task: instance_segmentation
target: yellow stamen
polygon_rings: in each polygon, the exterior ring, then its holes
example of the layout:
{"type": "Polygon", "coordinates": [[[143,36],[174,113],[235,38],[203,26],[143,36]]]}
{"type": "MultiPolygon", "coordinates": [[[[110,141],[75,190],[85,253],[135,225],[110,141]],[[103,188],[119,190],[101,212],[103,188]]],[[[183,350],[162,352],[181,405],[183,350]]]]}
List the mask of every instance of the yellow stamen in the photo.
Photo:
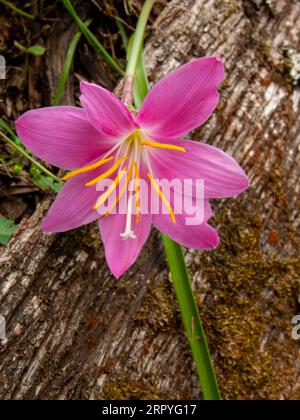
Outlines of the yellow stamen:
{"type": "Polygon", "coordinates": [[[114,157],[112,156],[105,159],[100,160],[95,163],[85,167],[72,171],[64,176],[62,179],[65,180],[67,180],[79,174],[84,173],[97,168],[110,161],[113,160],[114,157]]]}
{"type": "Polygon", "coordinates": [[[86,183],[86,186],[91,186],[96,184],[100,181],[113,174],[118,168],[122,162],[128,159],[128,157],[124,157],[116,161],[116,163],[107,171],[96,178],[86,183]]]}
{"type": "Polygon", "coordinates": [[[140,178],[138,165],[135,161],[134,163],[135,169],[135,176],[136,176],[135,180],[135,184],[136,202],[136,224],[139,224],[140,220],[140,207],[141,207],[140,203],[139,184],[139,180],[140,178]]]}
{"type": "Polygon", "coordinates": [[[183,152],[187,152],[185,148],[170,144],[164,144],[162,143],[145,140],[144,140],[140,142],[142,143],[140,144],[156,148],[166,149],[179,151],[183,152]]]}
{"type": "Polygon", "coordinates": [[[105,193],[101,195],[101,196],[93,207],[94,210],[98,209],[106,200],[114,190],[121,181],[123,177],[127,170],[127,168],[124,168],[118,175],[110,186],[105,193]]]}
{"type": "Polygon", "coordinates": [[[151,182],[155,190],[158,194],[160,198],[167,208],[170,214],[171,219],[174,224],[176,224],[175,216],[172,208],[169,202],[159,187],[159,186],[155,181],[151,173],[148,173],[147,175],[151,182]]]}
{"type": "Polygon", "coordinates": [[[119,194],[114,203],[106,213],[105,216],[109,216],[109,215],[114,209],[117,205],[124,194],[126,190],[130,180],[132,174],[133,168],[133,162],[132,162],[128,171],[126,181],[119,194]]]}

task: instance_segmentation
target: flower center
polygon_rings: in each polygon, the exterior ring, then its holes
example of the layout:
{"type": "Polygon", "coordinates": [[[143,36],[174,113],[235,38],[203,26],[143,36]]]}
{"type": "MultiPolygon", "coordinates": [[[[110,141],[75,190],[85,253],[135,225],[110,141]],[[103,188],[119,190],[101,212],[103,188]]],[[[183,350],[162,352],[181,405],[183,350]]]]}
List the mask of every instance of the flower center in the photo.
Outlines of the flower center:
{"type": "Polygon", "coordinates": [[[124,239],[137,239],[133,229],[133,216],[135,207],[135,223],[137,226],[140,222],[141,205],[140,200],[140,167],[142,160],[148,169],[147,176],[155,191],[163,203],[168,209],[172,222],[176,223],[175,216],[171,205],[166,198],[154,178],[150,160],[147,148],[154,148],[172,150],[182,152],[187,151],[183,148],[172,144],[161,143],[148,139],[142,131],[137,129],[128,136],[120,141],[111,149],[98,161],[82,168],[73,171],[64,176],[63,180],[67,180],[77,175],[91,171],[99,168],[103,165],[112,162],[112,166],[100,175],[86,183],[87,188],[93,186],[116,173],[117,174],[109,188],[98,199],[93,208],[95,210],[99,209],[116,189],[125,177],[125,182],[114,202],[104,216],[109,216],[116,207],[125,193],[128,192],[128,197],[125,230],[119,235],[124,239]],[[128,187],[131,182],[134,182],[134,187],[128,191],[128,187]],[[128,164],[128,171],[124,163],[128,164]]]}

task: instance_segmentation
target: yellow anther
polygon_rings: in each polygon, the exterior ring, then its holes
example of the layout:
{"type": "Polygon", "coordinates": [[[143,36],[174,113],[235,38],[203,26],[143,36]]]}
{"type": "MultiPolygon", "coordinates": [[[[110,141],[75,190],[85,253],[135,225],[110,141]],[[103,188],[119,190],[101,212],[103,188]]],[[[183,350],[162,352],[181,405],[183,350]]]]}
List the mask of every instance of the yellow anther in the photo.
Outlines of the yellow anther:
{"type": "Polygon", "coordinates": [[[98,209],[107,199],[121,181],[124,175],[127,171],[127,168],[124,168],[118,175],[110,186],[105,193],[101,195],[101,196],[93,207],[94,210],[98,209]]]}
{"type": "Polygon", "coordinates": [[[128,159],[128,157],[123,157],[116,161],[116,163],[107,171],[96,178],[86,183],[86,186],[91,186],[96,184],[100,181],[111,175],[117,170],[121,163],[128,159]]]}
{"type": "Polygon", "coordinates": [[[124,194],[127,188],[132,174],[133,168],[133,162],[132,162],[129,168],[129,172],[128,170],[126,181],[119,194],[114,203],[106,213],[105,216],[109,216],[109,215],[114,209],[117,205],[124,194]]]}
{"type": "Polygon", "coordinates": [[[141,145],[149,146],[155,148],[159,148],[163,149],[174,150],[182,152],[186,152],[186,150],[184,147],[180,147],[175,145],[169,144],[167,144],[145,140],[143,140],[142,142],[141,140],[141,145]]]}
{"type": "Polygon", "coordinates": [[[97,168],[110,161],[113,160],[114,157],[112,156],[105,159],[102,159],[96,162],[95,163],[84,167],[70,172],[67,174],[61,179],[66,180],[67,180],[79,174],[87,172],[97,168]]]}
{"type": "Polygon", "coordinates": [[[147,175],[151,182],[155,190],[158,194],[160,198],[167,208],[169,212],[171,219],[174,224],[176,224],[176,222],[174,212],[171,206],[171,205],[159,187],[159,186],[154,179],[151,173],[148,173],[147,175]]]}

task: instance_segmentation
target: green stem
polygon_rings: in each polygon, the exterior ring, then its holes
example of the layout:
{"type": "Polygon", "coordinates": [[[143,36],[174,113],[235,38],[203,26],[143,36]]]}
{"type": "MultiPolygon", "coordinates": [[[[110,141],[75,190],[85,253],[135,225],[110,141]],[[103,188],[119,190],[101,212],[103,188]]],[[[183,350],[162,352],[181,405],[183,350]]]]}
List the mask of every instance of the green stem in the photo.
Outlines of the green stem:
{"type": "Polygon", "coordinates": [[[113,69],[120,75],[124,75],[124,71],[122,69],[119,65],[106,50],[98,40],[93,34],[87,27],[86,25],[80,18],[77,14],[70,0],[62,0],[65,7],[77,24],[90,45],[96,50],[113,69]]]}
{"type": "Polygon", "coordinates": [[[128,60],[126,71],[126,76],[130,77],[134,79],[136,73],[136,69],[139,57],[140,52],[143,44],[144,36],[145,31],[148,19],[152,8],[156,0],[146,0],[143,6],[137,25],[132,44],[131,52],[130,56],[128,60]]]}
{"type": "Polygon", "coordinates": [[[26,12],[25,12],[17,7],[12,3],[10,1],[4,0],[0,0],[0,4],[1,3],[9,8],[13,10],[18,14],[22,16],[31,20],[35,20],[36,16],[33,15],[26,12]]]}
{"type": "Polygon", "coordinates": [[[37,167],[43,172],[50,177],[61,184],[61,179],[56,176],[48,170],[42,165],[38,162],[24,150],[18,145],[16,144],[3,133],[0,130],[0,135],[4,141],[5,141],[11,145],[14,149],[24,156],[37,167]]]}
{"type": "Polygon", "coordinates": [[[143,44],[145,31],[148,19],[152,8],[156,0],[146,0],[143,6],[137,23],[136,30],[133,36],[132,44],[130,54],[128,54],[128,58],[124,81],[123,84],[123,90],[122,99],[126,106],[132,105],[134,87],[134,83],[136,76],[136,70],[138,65],[140,54],[143,44]]]}
{"type": "MultiPolygon", "coordinates": [[[[74,35],[74,36],[71,42],[67,53],[66,58],[62,72],[59,80],[57,89],[55,97],[52,103],[53,106],[57,106],[60,104],[61,100],[65,87],[66,83],[68,79],[72,64],[73,64],[74,57],[76,50],[78,44],[81,38],[83,32],[79,32],[74,35]]],[[[91,22],[91,19],[84,23],[87,27],[91,22]]]]}
{"type": "Polygon", "coordinates": [[[221,399],[217,381],[201,320],[198,309],[196,304],[184,259],[183,252],[181,246],[163,234],[163,241],[173,281],[183,320],[198,374],[203,394],[205,400],[219,400],[221,399]]]}

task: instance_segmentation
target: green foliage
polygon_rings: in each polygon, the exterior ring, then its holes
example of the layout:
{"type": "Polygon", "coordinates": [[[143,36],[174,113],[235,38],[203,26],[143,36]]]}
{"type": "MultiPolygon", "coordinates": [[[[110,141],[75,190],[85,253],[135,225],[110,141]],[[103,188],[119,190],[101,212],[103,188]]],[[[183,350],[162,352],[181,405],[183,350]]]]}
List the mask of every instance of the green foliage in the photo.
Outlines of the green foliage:
{"type": "Polygon", "coordinates": [[[0,244],[2,245],[6,245],[9,241],[16,228],[15,222],[6,218],[7,217],[1,216],[0,217],[0,244]]]}
{"type": "Polygon", "coordinates": [[[14,43],[15,47],[19,49],[22,53],[29,54],[36,56],[42,56],[46,52],[46,48],[42,46],[36,44],[31,46],[27,48],[25,47],[20,43],[16,40],[14,40],[14,43]]]}
{"type": "Polygon", "coordinates": [[[32,180],[34,183],[36,185],[43,190],[45,190],[46,191],[51,189],[57,193],[61,190],[62,184],[61,184],[58,182],[57,182],[52,178],[50,176],[38,175],[39,176],[35,176],[32,180]]]}
{"type": "Polygon", "coordinates": [[[0,136],[3,140],[11,145],[15,151],[18,159],[16,162],[15,160],[12,166],[8,161],[6,165],[6,158],[0,155],[0,162],[6,167],[6,171],[9,176],[17,176],[23,171],[25,163],[26,162],[24,158],[28,159],[31,163],[29,174],[33,183],[40,188],[47,191],[47,190],[51,189],[58,193],[62,185],[62,181],[55,175],[39,162],[33,158],[30,152],[22,145],[20,141],[11,128],[5,121],[0,119],[0,127],[2,127],[9,133],[12,138],[7,137],[5,134],[0,131],[0,136]]]}
{"type": "Polygon", "coordinates": [[[46,48],[39,45],[34,45],[26,49],[26,52],[33,55],[38,56],[42,56],[46,52],[46,48]]]}

